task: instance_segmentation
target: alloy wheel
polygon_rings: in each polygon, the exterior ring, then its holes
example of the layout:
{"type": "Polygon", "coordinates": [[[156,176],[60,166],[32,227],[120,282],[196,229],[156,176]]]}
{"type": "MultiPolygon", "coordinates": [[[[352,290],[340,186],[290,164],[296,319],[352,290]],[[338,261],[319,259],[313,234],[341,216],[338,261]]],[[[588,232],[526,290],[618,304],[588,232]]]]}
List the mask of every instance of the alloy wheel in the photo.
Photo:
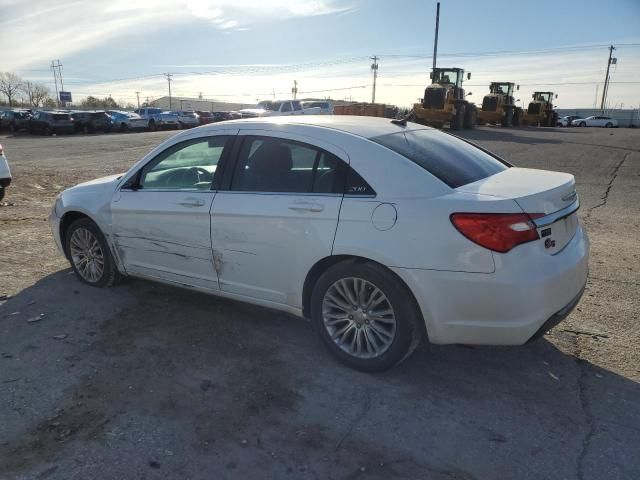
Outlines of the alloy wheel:
{"type": "Polygon", "coordinates": [[[94,234],[87,229],[81,227],[73,231],[70,241],[70,253],[72,261],[77,271],[82,278],[90,283],[95,283],[99,281],[104,273],[105,259],[101,246],[94,234]]]}
{"type": "Polygon", "coordinates": [[[323,325],[333,342],[343,351],[356,358],[372,358],[379,357],[387,351],[395,339],[397,324],[394,309],[383,291],[370,282],[361,278],[350,277],[339,279],[328,288],[324,296],[322,304],[322,315],[323,325]]]}

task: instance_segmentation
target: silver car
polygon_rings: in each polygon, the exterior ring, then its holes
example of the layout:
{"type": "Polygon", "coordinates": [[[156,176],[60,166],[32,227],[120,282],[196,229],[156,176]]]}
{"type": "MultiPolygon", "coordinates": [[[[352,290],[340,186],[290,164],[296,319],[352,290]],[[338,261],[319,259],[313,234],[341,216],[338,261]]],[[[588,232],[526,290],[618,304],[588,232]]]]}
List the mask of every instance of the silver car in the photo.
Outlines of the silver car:
{"type": "Polygon", "coordinates": [[[148,120],[141,118],[138,114],[124,111],[107,111],[107,113],[111,119],[111,126],[110,130],[118,130],[123,132],[130,131],[142,131],[148,129],[148,120]]]}

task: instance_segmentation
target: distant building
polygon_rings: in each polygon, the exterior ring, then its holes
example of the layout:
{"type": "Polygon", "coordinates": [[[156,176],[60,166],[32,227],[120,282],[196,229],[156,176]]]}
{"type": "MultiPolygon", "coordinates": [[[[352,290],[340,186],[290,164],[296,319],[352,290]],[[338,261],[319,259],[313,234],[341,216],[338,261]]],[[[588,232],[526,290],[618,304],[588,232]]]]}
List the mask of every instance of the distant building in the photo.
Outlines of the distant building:
{"type": "Polygon", "coordinates": [[[182,97],[171,97],[171,107],[168,96],[163,96],[148,103],[152,106],[168,110],[195,111],[233,111],[253,107],[255,104],[235,103],[226,102],[213,99],[209,99],[182,97]]]}

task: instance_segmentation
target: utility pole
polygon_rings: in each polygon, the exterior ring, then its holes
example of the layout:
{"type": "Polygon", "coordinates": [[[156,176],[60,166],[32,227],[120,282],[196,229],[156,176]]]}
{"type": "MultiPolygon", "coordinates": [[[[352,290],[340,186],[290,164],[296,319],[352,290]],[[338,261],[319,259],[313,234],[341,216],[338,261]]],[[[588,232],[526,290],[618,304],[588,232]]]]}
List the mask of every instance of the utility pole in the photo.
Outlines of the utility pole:
{"type": "MultiPolygon", "coordinates": [[[[297,98],[297,94],[298,90],[297,85],[297,80],[294,80],[294,86],[291,91],[292,91],[292,95],[294,100],[297,98]]],[[[274,94],[274,99],[275,97],[275,92],[274,94]]]]}
{"type": "Polygon", "coordinates": [[[596,84],[595,96],[594,101],[593,108],[595,109],[597,105],[598,92],[599,88],[599,84],[596,84]]]}
{"type": "Polygon", "coordinates": [[[372,103],[375,103],[376,85],[377,75],[378,69],[378,65],[377,60],[378,62],[379,57],[375,56],[374,57],[370,57],[370,59],[374,61],[371,65],[371,69],[373,73],[373,80],[372,99],[372,103]]]}
{"type": "Polygon", "coordinates": [[[169,99],[169,110],[172,110],[172,105],[171,86],[171,81],[172,74],[168,73],[164,74],[166,75],[168,83],[169,99]]]}
{"type": "Polygon", "coordinates": [[[433,63],[433,76],[435,76],[436,63],[437,55],[438,37],[439,31],[439,20],[440,6],[440,2],[438,2],[437,5],[436,19],[435,36],[434,44],[433,63]]]}
{"type": "Polygon", "coordinates": [[[64,91],[62,76],[62,68],[63,66],[58,58],[57,63],[54,61],[51,62],[51,68],[53,72],[56,91],[56,100],[59,107],[61,103],[60,100],[59,92],[64,91]],[[58,80],[60,84],[60,88],[58,91],[58,80]]]}
{"type": "Polygon", "coordinates": [[[612,57],[612,53],[615,48],[612,44],[609,48],[610,51],[607,66],[607,68],[603,90],[600,110],[604,110],[605,103],[607,94],[608,93],[609,79],[610,66],[617,63],[617,59],[612,57]]]}
{"type": "Polygon", "coordinates": [[[139,97],[140,92],[138,91],[135,92],[137,96],[137,101],[138,111],[140,108],[140,95],[139,97]]]}

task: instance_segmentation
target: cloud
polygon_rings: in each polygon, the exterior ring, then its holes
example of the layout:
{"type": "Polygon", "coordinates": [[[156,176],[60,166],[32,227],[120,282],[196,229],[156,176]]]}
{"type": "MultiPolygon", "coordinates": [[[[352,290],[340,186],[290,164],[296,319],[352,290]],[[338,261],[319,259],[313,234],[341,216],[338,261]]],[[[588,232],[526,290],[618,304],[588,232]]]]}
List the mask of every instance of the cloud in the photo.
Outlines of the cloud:
{"type": "Polygon", "coordinates": [[[187,23],[197,20],[209,21],[213,27],[225,32],[242,31],[261,23],[281,21],[293,18],[326,15],[348,11],[352,7],[337,7],[334,0],[263,0],[259,2],[244,0],[112,0],[106,2],[59,0],[52,6],[50,0],[31,0],[27,2],[16,0],[0,0],[2,15],[0,22],[0,29],[4,46],[7,39],[17,39],[9,48],[3,48],[2,69],[17,70],[30,66],[49,62],[53,58],[63,58],[105,44],[120,35],[147,30],[156,30],[166,25],[187,23]]]}

